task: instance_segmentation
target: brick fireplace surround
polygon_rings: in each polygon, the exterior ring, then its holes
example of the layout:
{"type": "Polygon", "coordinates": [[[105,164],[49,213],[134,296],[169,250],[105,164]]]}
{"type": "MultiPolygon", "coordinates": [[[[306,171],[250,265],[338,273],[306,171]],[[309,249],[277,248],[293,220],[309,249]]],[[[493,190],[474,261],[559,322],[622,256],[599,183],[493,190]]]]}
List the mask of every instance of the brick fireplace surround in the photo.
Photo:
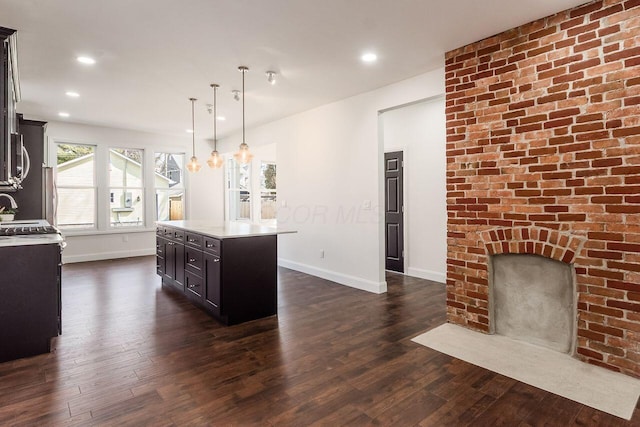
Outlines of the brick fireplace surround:
{"type": "Polygon", "coordinates": [[[507,253],[536,254],[574,265],[577,291],[577,329],[576,358],[640,378],[640,0],[601,0],[550,16],[447,53],[446,67],[448,257],[447,262],[447,320],[483,332],[490,332],[489,285],[488,265],[492,255],[507,253]]]}

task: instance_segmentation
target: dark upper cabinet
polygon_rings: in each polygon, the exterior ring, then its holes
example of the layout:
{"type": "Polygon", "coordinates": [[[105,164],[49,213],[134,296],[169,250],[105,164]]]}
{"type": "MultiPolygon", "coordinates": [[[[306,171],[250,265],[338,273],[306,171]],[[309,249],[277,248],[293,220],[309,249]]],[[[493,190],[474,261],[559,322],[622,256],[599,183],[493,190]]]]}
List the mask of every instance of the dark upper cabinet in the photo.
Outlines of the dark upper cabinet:
{"type": "Polygon", "coordinates": [[[44,154],[44,150],[46,122],[25,119],[18,113],[19,130],[23,140],[26,156],[23,160],[25,165],[24,175],[21,184],[22,189],[13,196],[19,207],[17,219],[32,219],[45,218],[45,175],[43,165],[45,161],[44,154]]]}
{"type": "Polygon", "coordinates": [[[0,107],[2,111],[2,116],[0,120],[0,191],[14,191],[21,188],[21,176],[24,171],[22,138],[19,132],[16,110],[16,105],[20,98],[19,80],[17,70],[16,35],[16,30],[0,27],[0,42],[2,42],[2,63],[0,67],[0,107]]]}

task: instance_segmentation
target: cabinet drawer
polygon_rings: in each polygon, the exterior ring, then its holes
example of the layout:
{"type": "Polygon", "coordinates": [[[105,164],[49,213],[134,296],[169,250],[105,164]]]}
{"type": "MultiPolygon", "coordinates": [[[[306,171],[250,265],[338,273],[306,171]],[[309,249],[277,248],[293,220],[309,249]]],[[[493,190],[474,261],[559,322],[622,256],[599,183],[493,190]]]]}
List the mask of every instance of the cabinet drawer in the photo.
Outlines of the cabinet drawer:
{"type": "Polygon", "coordinates": [[[164,257],[165,249],[164,241],[160,240],[162,239],[157,239],[156,244],[156,252],[157,256],[164,257]]]}
{"type": "Polygon", "coordinates": [[[185,240],[184,239],[185,232],[181,230],[173,229],[172,232],[171,237],[170,235],[171,239],[181,243],[185,240]]]}
{"type": "Polygon", "coordinates": [[[200,277],[186,270],[185,275],[185,287],[187,295],[191,297],[196,297],[199,301],[202,297],[203,285],[203,279],[200,277]]]}
{"type": "Polygon", "coordinates": [[[171,238],[174,230],[172,228],[164,227],[163,232],[164,237],[169,238],[171,238]]]}
{"type": "Polygon", "coordinates": [[[221,244],[220,240],[208,237],[204,237],[204,250],[208,252],[209,253],[214,253],[212,254],[220,255],[221,244]]]}
{"type": "Polygon", "coordinates": [[[195,274],[202,276],[203,262],[203,252],[200,250],[186,246],[185,249],[185,266],[186,270],[190,271],[195,274]]]}
{"type": "Polygon", "coordinates": [[[201,249],[202,248],[202,244],[203,238],[201,235],[189,232],[185,232],[185,244],[201,249]]]}
{"type": "Polygon", "coordinates": [[[157,227],[156,225],[156,235],[161,236],[165,235],[164,234],[164,227],[158,225],[157,227]]]}

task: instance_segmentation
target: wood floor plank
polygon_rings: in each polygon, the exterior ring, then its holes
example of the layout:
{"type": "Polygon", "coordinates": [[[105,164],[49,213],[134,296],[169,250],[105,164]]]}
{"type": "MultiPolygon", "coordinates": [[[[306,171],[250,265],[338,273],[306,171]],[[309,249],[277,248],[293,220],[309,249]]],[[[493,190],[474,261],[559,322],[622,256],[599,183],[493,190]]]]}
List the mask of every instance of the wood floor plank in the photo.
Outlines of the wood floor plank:
{"type": "Polygon", "coordinates": [[[63,335],[55,340],[53,353],[0,364],[0,425],[93,426],[201,426],[206,425],[307,426],[374,425],[467,426],[501,425],[516,426],[560,425],[593,426],[630,426],[640,424],[639,410],[630,423],[410,342],[411,338],[446,321],[445,285],[395,274],[388,274],[388,292],[379,296],[290,270],[279,268],[278,315],[227,328],[172,292],[163,289],[156,274],[153,256],[65,265],[63,269],[63,335]]]}

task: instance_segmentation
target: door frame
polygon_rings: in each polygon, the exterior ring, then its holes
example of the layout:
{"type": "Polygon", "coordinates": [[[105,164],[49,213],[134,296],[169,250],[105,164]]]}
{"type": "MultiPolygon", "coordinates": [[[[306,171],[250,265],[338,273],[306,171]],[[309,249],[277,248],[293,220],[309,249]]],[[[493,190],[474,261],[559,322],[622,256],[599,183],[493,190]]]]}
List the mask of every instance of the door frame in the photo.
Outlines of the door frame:
{"type": "MultiPolygon", "coordinates": [[[[383,146],[382,161],[383,166],[381,172],[383,183],[385,177],[384,156],[385,154],[395,152],[403,152],[402,178],[403,186],[403,210],[402,214],[403,228],[403,273],[386,269],[386,256],[383,256],[383,271],[398,274],[407,275],[410,254],[408,250],[409,235],[408,231],[409,227],[407,214],[409,210],[408,188],[409,184],[407,178],[408,163],[407,160],[409,151],[408,147],[403,145],[404,146],[395,146],[384,148],[383,146]]],[[[384,213],[384,203],[383,206],[383,229],[384,231],[382,235],[383,250],[386,254],[386,219],[384,213]]],[[[383,188],[383,202],[386,197],[386,188],[383,188]]]]}

